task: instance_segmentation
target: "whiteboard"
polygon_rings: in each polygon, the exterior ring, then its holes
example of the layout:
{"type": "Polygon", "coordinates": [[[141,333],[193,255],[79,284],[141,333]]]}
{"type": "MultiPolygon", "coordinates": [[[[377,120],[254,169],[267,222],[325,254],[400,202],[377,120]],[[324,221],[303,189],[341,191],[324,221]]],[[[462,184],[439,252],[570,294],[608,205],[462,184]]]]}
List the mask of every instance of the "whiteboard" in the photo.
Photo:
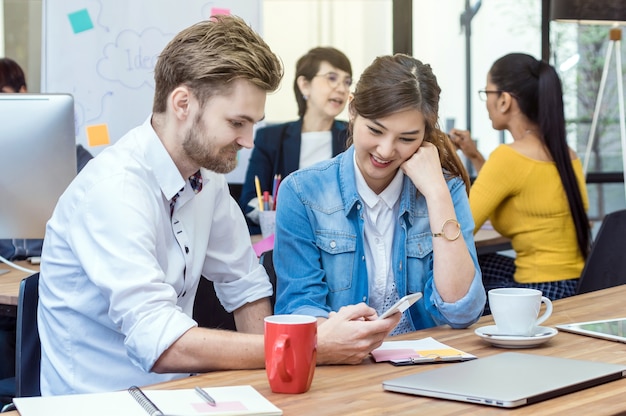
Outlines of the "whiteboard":
{"type": "MultiPolygon", "coordinates": [[[[154,89],[153,71],[158,55],[176,33],[196,22],[207,19],[213,14],[234,14],[241,17],[261,34],[262,0],[224,0],[218,1],[194,0],[44,0],[43,6],[42,73],[42,92],[63,92],[73,94],[75,102],[76,140],[95,155],[120,138],[129,130],[145,121],[151,112],[154,89]]],[[[242,183],[250,151],[243,151],[239,158],[241,163],[237,170],[229,174],[229,182],[242,183]]]]}

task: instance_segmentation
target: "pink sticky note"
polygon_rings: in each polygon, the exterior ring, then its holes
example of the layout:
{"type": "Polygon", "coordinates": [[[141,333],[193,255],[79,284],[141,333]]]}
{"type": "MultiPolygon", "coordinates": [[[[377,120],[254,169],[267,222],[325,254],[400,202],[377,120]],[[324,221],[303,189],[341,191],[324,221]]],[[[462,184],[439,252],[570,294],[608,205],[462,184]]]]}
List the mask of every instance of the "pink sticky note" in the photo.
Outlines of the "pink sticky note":
{"type": "Polygon", "coordinates": [[[215,7],[211,9],[211,15],[230,15],[231,13],[230,9],[226,8],[219,8],[215,7]]]}
{"type": "Polygon", "coordinates": [[[193,403],[192,405],[197,412],[202,413],[227,412],[238,411],[243,411],[248,410],[245,405],[241,402],[235,401],[230,402],[226,401],[218,401],[216,406],[212,406],[207,403],[193,403]]]}
{"type": "Polygon", "coordinates": [[[413,349],[384,349],[382,350],[375,350],[371,353],[376,362],[393,360],[397,360],[420,357],[420,354],[413,349]]]}
{"type": "Polygon", "coordinates": [[[274,247],[274,234],[273,234],[261,240],[254,244],[253,243],[253,248],[258,257],[260,257],[262,253],[273,249],[274,247]]]}

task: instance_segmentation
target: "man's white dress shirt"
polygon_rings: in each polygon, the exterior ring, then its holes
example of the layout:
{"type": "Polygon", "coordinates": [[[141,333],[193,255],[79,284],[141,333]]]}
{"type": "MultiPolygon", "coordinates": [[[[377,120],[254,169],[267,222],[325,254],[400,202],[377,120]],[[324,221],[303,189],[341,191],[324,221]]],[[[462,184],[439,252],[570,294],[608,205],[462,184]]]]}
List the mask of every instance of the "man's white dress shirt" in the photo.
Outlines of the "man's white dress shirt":
{"type": "Polygon", "coordinates": [[[153,129],[149,118],[144,124],[132,130],[116,143],[94,158],[70,185],[61,198],[47,226],[42,256],[38,316],[42,348],[41,389],[43,395],[51,395],[119,390],[134,385],[145,385],[182,377],[189,374],[158,374],[149,372],[161,354],[189,329],[197,325],[191,317],[199,279],[204,276],[215,282],[216,293],[227,311],[233,311],[241,306],[272,294],[272,287],[252,248],[244,217],[230,194],[224,175],[202,169],[203,185],[202,191],[195,195],[187,178],[183,178],[153,129]],[[177,192],[179,196],[171,219],[169,202],[177,192]]]}

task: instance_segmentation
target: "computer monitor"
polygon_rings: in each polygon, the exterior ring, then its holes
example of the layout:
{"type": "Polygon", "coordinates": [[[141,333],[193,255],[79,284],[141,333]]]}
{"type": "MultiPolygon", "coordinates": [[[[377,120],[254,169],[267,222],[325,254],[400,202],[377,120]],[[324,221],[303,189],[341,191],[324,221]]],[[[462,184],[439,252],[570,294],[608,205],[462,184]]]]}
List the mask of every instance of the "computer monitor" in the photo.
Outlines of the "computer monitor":
{"type": "Polygon", "coordinates": [[[77,173],[74,113],[74,98],[68,94],[40,94],[23,93],[19,94],[0,94],[0,238],[44,238],[45,226],[53,211],[58,199],[77,173]]]}

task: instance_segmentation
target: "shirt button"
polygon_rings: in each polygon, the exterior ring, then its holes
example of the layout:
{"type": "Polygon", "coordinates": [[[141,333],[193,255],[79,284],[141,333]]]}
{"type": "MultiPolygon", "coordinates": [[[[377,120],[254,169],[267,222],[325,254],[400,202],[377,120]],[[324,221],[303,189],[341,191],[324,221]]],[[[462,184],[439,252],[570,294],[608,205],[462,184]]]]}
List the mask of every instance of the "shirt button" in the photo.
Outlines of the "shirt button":
{"type": "Polygon", "coordinates": [[[334,249],[334,247],[335,249],[337,245],[335,241],[331,241],[330,243],[330,247],[334,249]]]}
{"type": "Polygon", "coordinates": [[[361,208],[361,204],[357,204],[357,209],[360,210],[361,208]]]}
{"type": "Polygon", "coordinates": [[[363,302],[365,302],[367,301],[367,296],[363,296],[363,300],[362,298],[363,302]]]}

